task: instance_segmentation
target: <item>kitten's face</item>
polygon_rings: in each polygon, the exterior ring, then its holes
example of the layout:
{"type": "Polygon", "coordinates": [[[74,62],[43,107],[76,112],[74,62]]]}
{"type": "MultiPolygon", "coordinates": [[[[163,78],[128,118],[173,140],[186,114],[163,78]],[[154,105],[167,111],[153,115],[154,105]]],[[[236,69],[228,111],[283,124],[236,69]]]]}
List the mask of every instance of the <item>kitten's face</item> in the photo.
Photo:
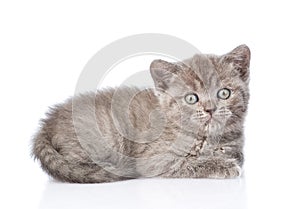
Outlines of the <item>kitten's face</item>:
{"type": "Polygon", "coordinates": [[[211,135],[221,135],[225,132],[236,131],[242,128],[243,121],[247,107],[249,96],[248,90],[249,70],[250,51],[247,46],[243,45],[238,47],[231,52],[223,56],[205,55],[196,55],[192,58],[181,63],[170,63],[160,60],[154,61],[151,65],[151,73],[157,88],[166,92],[170,97],[165,97],[163,106],[171,111],[176,106],[180,108],[181,116],[181,123],[184,129],[202,134],[211,135]]]}

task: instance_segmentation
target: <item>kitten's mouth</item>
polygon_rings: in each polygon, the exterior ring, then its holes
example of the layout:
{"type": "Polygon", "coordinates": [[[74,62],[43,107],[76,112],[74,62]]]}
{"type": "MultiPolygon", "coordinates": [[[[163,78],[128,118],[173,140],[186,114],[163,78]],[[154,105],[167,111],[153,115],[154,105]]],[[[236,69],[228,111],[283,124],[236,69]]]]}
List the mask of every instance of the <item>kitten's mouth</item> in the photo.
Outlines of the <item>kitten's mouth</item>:
{"type": "Polygon", "coordinates": [[[207,126],[212,122],[213,118],[212,116],[209,116],[207,120],[205,121],[204,125],[207,126]]]}

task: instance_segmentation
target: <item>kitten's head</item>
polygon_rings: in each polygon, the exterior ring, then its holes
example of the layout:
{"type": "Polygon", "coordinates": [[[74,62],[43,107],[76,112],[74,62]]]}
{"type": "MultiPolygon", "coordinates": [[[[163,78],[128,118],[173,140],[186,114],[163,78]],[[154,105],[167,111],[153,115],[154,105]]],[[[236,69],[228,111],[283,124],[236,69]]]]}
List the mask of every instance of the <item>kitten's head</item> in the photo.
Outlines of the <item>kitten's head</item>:
{"type": "Polygon", "coordinates": [[[151,74],[158,92],[160,92],[161,104],[166,111],[172,114],[180,109],[181,120],[181,124],[184,128],[200,134],[211,135],[221,135],[226,132],[237,131],[242,129],[244,117],[246,112],[249,98],[249,92],[248,88],[249,80],[249,73],[250,51],[246,45],[241,45],[225,55],[219,56],[214,55],[198,54],[190,59],[177,63],[171,63],[161,60],[157,60],[153,61],[150,67],[151,74]]]}

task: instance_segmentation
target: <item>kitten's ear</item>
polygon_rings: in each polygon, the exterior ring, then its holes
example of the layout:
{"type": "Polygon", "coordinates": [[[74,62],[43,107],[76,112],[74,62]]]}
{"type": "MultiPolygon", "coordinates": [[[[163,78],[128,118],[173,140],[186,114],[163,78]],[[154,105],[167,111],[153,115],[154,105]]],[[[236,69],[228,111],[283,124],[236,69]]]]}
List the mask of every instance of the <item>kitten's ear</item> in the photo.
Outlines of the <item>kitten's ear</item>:
{"type": "Polygon", "coordinates": [[[251,53],[249,48],[245,45],[241,45],[237,47],[230,52],[225,55],[224,56],[226,61],[229,62],[233,63],[235,69],[239,74],[242,80],[246,82],[247,81],[249,80],[249,70],[251,53]]]}
{"type": "Polygon", "coordinates": [[[155,87],[160,89],[167,90],[170,84],[175,80],[176,76],[176,74],[178,71],[179,70],[177,65],[166,61],[160,60],[155,60],[151,63],[150,68],[150,72],[155,84],[155,87]]]}

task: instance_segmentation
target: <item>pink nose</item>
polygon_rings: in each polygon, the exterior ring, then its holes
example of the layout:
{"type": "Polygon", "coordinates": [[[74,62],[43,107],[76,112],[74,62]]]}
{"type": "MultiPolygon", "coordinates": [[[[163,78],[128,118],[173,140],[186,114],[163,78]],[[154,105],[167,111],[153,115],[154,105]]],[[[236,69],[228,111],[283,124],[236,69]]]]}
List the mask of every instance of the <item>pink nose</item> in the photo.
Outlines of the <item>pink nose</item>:
{"type": "Polygon", "coordinates": [[[211,115],[215,112],[217,108],[215,107],[211,107],[203,109],[205,110],[205,112],[209,113],[211,115]]]}

